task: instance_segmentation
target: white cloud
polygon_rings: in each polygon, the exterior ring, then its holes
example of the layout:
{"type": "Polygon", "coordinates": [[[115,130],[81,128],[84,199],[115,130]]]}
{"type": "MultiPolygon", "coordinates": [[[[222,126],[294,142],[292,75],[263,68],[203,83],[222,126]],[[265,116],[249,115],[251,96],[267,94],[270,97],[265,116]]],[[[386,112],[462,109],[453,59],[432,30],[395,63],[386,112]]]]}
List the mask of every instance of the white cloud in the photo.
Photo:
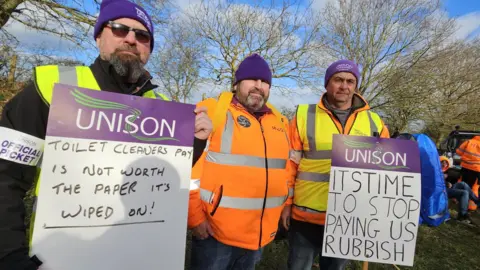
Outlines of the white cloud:
{"type": "Polygon", "coordinates": [[[178,8],[182,10],[186,10],[191,6],[197,5],[201,3],[203,1],[201,0],[176,0],[175,3],[175,4],[178,8]]]}
{"type": "MultiPolygon", "coordinates": [[[[283,107],[289,108],[293,108],[300,104],[317,104],[320,98],[321,93],[316,92],[307,87],[301,88],[296,87],[290,90],[289,93],[284,93],[277,87],[273,87],[270,93],[269,102],[278,109],[280,109],[283,107]]],[[[206,82],[201,84],[197,88],[198,90],[194,91],[192,97],[187,103],[191,104],[195,104],[201,101],[204,94],[205,94],[206,98],[216,98],[221,92],[225,91],[229,91],[228,86],[217,85],[211,82],[206,82]]],[[[159,82],[154,81],[155,84],[159,82]]]]}
{"type": "Polygon", "coordinates": [[[456,21],[457,30],[454,33],[454,39],[457,40],[466,39],[472,37],[470,36],[479,30],[480,30],[480,11],[476,11],[478,12],[473,12],[469,13],[457,18],[456,21]]]}
{"type": "MultiPolygon", "coordinates": [[[[201,83],[196,87],[195,91],[192,92],[192,96],[191,97],[186,103],[192,104],[196,104],[202,100],[202,96],[205,95],[207,99],[208,98],[212,97],[216,97],[222,92],[229,88],[219,85],[217,85],[212,82],[206,81],[208,82],[201,83]]],[[[159,82],[157,78],[155,78],[151,80],[155,84],[160,86],[158,90],[162,92],[161,86],[161,82],[159,82]]],[[[166,94],[168,93],[164,92],[162,93],[166,94]]]]}
{"type": "Polygon", "coordinates": [[[321,96],[321,93],[316,92],[311,89],[307,87],[303,88],[299,88],[297,87],[292,89],[289,93],[283,94],[274,87],[271,90],[269,101],[274,106],[278,109],[284,107],[289,108],[293,108],[300,104],[314,104],[318,103],[321,96]]]}
{"type": "Polygon", "coordinates": [[[338,3],[338,1],[334,0],[313,0],[312,3],[312,8],[317,11],[321,11],[326,7],[327,3],[331,3],[335,5],[339,4],[338,3]]]}
{"type": "Polygon", "coordinates": [[[65,43],[71,43],[61,39],[58,37],[47,33],[32,29],[12,19],[10,19],[5,26],[5,30],[12,35],[18,40],[22,47],[28,47],[37,45],[43,43],[48,44],[50,48],[59,48],[68,45],[65,43]]]}

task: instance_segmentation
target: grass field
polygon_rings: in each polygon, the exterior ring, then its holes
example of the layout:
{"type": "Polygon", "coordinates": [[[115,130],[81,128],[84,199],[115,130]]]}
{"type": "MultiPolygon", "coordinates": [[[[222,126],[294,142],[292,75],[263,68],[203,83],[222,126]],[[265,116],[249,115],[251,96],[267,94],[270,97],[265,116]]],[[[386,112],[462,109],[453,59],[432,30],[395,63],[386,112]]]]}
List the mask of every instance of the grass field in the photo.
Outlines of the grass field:
{"type": "MultiPolygon", "coordinates": [[[[416,253],[414,267],[396,266],[400,269],[439,270],[452,270],[457,269],[459,270],[480,269],[480,226],[469,225],[458,222],[453,217],[451,220],[437,227],[420,226],[417,238],[416,253]]],[[[288,250],[288,243],[285,241],[276,241],[265,248],[262,260],[256,270],[281,270],[286,269],[286,265],[288,250]]],[[[397,269],[392,265],[369,263],[369,269],[373,270],[384,269],[397,269]]],[[[347,269],[362,269],[362,262],[350,262],[347,269]]],[[[477,212],[473,212],[472,217],[476,223],[480,225],[480,214],[477,212]]],[[[186,268],[188,270],[189,252],[188,241],[187,240],[186,268]]],[[[456,216],[456,212],[452,210],[452,216],[456,216]]],[[[317,270],[320,268],[312,268],[317,270]]]]}

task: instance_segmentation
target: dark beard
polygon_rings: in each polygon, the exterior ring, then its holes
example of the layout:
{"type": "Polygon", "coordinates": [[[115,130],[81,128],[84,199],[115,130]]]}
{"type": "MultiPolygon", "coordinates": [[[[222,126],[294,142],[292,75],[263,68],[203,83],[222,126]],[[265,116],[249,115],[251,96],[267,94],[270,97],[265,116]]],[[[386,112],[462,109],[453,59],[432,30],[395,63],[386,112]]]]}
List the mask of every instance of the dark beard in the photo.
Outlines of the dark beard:
{"type": "Polygon", "coordinates": [[[125,78],[127,82],[134,83],[138,81],[138,80],[145,72],[144,68],[137,51],[136,52],[136,48],[130,46],[130,48],[122,48],[115,50],[115,52],[111,54],[110,63],[113,67],[118,75],[125,78]],[[135,56],[127,54],[121,54],[120,51],[125,50],[131,51],[137,55],[135,56]]]}

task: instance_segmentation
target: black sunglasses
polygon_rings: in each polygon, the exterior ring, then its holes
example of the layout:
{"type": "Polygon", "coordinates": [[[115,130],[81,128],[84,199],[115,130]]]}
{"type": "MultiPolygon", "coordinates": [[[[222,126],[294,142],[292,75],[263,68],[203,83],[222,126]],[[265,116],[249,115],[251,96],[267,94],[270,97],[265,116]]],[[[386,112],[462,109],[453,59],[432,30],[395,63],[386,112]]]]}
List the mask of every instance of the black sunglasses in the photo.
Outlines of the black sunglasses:
{"type": "Polygon", "coordinates": [[[127,36],[130,31],[133,31],[137,40],[142,43],[147,43],[151,41],[151,36],[149,32],[144,30],[133,28],[116,22],[110,21],[106,24],[111,28],[113,34],[118,37],[123,38],[127,36]]]}

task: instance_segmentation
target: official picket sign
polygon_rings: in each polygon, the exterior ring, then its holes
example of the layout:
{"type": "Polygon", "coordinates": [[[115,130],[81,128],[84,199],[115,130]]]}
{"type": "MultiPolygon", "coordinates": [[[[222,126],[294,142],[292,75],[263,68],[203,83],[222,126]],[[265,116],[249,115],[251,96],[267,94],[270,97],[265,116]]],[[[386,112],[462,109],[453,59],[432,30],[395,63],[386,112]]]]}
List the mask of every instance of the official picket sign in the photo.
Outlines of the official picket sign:
{"type": "Polygon", "coordinates": [[[334,135],[332,149],[332,164],[330,178],[328,204],[325,225],[323,245],[323,256],[410,266],[413,266],[420,210],[421,186],[419,151],[418,147],[414,141],[358,136],[334,135]]]}
{"type": "Polygon", "coordinates": [[[31,253],[37,255],[44,263],[40,269],[57,270],[98,270],[111,269],[120,270],[143,269],[183,269],[184,261],[189,191],[194,135],[194,105],[183,104],[56,84],[48,120],[44,154],[36,207],[31,253]]]}

